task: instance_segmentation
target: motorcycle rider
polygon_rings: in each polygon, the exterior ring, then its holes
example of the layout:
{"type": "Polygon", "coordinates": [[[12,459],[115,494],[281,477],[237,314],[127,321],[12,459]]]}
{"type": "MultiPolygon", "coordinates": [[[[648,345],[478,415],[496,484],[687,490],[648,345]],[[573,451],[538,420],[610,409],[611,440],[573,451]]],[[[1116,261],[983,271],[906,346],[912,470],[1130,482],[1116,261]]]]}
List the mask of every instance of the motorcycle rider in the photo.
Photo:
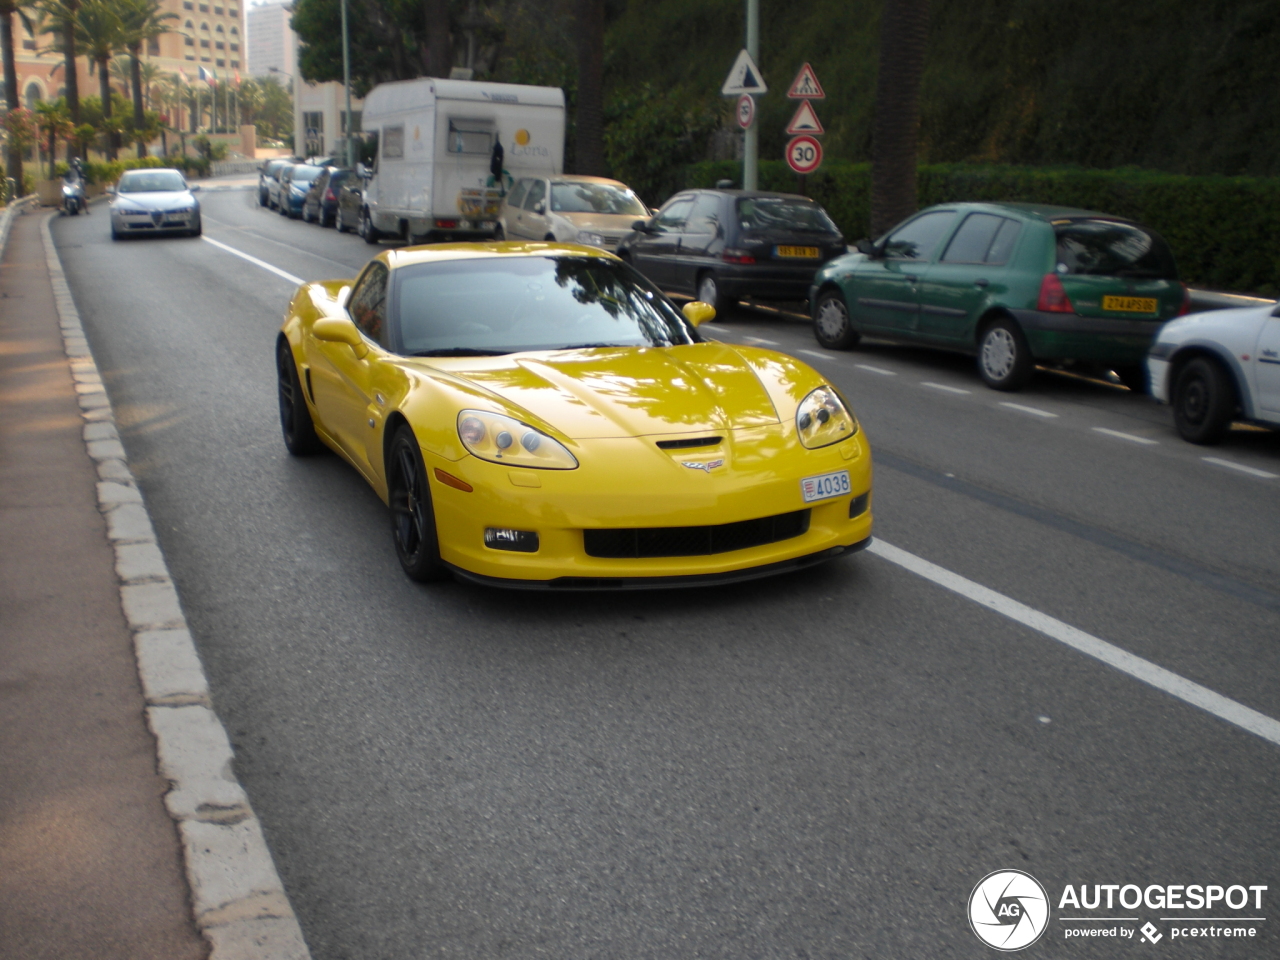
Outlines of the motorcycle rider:
{"type": "Polygon", "coordinates": [[[63,179],[64,213],[74,214],[83,210],[87,216],[90,212],[86,201],[85,188],[85,180],[82,164],[79,157],[74,157],[63,179]]]}

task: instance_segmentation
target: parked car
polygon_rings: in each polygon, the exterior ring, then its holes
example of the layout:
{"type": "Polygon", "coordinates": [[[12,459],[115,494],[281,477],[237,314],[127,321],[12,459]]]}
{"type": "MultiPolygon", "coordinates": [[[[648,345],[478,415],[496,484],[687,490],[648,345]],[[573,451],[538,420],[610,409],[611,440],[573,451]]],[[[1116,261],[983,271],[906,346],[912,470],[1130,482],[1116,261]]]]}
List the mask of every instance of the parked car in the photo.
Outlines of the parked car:
{"type": "Polygon", "coordinates": [[[290,159],[277,158],[264,161],[260,168],[258,188],[258,203],[263,206],[271,206],[269,185],[274,182],[278,183],[277,175],[281,167],[293,163],[290,159]]]}
{"type": "Polygon", "coordinates": [[[1031,205],[958,203],[935,206],[915,215],[876,241],[861,240],[856,252],[827,265],[816,275],[810,301],[816,339],[827,349],[852,348],[863,334],[974,353],[981,378],[994,389],[1015,390],[1027,383],[1037,362],[1082,361],[1114,371],[1131,390],[1145,392],[1144,356],[1161,323],[1189,309],[1189,296],[1167,244],[1157,233],[1134,222],[1106,214],[1070,208],[1031,205]]]}
{"type": "Polygon", "coordinates": [[[117,240],[130,235],[156,235],[162,233],[178,233],[190,236],[201,236],[202,228],[200,204],[193,194],[200,189],[198,185],[188,185],[180,170],[169,168],[147,168],[126,171],[112,191],[114,196],[108,213],[112,239],[117,240]]]}
{"type": "Polygon", "coordinates": [[[292,218],[301,218],[305,198],[314,180],[322,174],[325,168],[306,164],[296,164],[283,172],[281,179],[278,210],[283,215],[292,218]]]}
{"type": "Polygon", "coordinates": [[[357,174],[343,179],[339,188],[334,217],[334,228],[341,233],[359,231],[365,221],[360,214],[364,208],[364,194],[365,180],[357,174]]]}
{"type": "Polygon", "coordinates": [[[665,291],[693,296],[724,313],[741,297],[782,300],[803,300],[808,294],[815,272],[823,264],[847,252],[845,239],[820,205],[807,198],[791,194],[730,190],[689,190],[672,196],[651,219],[638,221],[618,246],[618,255],[629,262],[665,291]]]}
{"type": "Polygon", "coordinates": [[[648,219],[650,211],[629,187],[619,181],[589,176],[525,177],[516,181],[501,205],[496,239],[523,240],[527,239],[582,243],[612,251],[616,250],[621,239],[629,234],[637,217],[648,219]]]}
{"type": "Polygon", "coordinates": [[[344,180],[354,176],[354,171],[329,166],[313,181],[304,199],[302,213],[302,219],[306,222],[317,222],[326,227],[334,225],[338,201],[338,193],[344,180]]]}
{"type": "Polygon", "coordinates": [[[282,192],[282,186],[288,173],[298,163],[290,160],[279,165],[267,179],[267,199],[266,206],[270,209],[279,209],[282,192]]]}
{"type": "Polygon", "coordinates": [[[1151,393],[1158,401],[1172,405],[1176,430],[1184,439],[1197,444],[1213,444],[1223,440],[1235,419],[1280,429],[1280,304],[1269,303],[1258,306],[1218,310],[1190,315],[1163,325],[1146,358],[1151,393]]]}

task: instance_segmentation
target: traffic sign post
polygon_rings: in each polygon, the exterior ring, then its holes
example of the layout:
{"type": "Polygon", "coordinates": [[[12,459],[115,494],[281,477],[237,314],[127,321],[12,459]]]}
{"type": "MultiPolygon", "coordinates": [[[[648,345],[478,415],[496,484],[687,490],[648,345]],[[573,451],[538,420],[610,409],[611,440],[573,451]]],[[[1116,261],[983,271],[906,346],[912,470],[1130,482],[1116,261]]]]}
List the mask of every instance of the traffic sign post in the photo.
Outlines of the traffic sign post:
{"type": "Polygon", "coordinates": [[[738,124],[744,129],[743,150],[743,189],[756,190],[758,182],[758,132],[754,127],[754,101],[746,108],[742,101],[767,92],[767,86],[755,61],[758,51],[758,0],[748,0],[747,33],[747,48],[740,51],[721,89],[722,96],[739,96],[737,111],[738,124]]]}
{"type": "Polygon", "coordinates": [[[799,192],[804,195],[807,175],[816,171],[822,162],[823,154],[820,142],[815,138],[825,132],[812,105],[812,101],[825,99],[825,94],[811,65],[806,62],[799,71],[788,90],[787,97],[801,101],[791,121],[786,129],[786,133],[793,136],[786,146],[785,159],[799,179],[799,192]]]}
{"type": "Polygon", "coordinates": [[[802,135],[793,138],[787,145],[785,154],[788,164],[796,174],[803,176],[815,172],[822,163],[823,153],[820,142],[811,135],[802,135]]]}
{"type": "Polygon", "coordinates": [[[750,95],[744,94],[739,97],[737,102],[736,115],[736,119],[740,128],[747,130],[751,128],[753,124],[755,113],[755,99],[750,95]]]}

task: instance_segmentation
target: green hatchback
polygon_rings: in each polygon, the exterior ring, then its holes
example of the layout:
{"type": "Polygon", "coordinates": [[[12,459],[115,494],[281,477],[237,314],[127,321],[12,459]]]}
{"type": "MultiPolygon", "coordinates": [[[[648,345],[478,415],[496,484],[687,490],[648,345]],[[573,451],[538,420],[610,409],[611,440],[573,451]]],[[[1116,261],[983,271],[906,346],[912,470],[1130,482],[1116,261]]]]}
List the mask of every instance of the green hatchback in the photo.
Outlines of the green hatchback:
{"type": "Polygon", "coordinates": [[[989,387],[1013,391],[1027,383],[1037,362],[1081,361],[1112,370],[1133,390],[1147,392],[1143,360],[1157,330],[1168,319],[1189,311],[1189,296],[1166,241],[1153,231],[1123,218],[1078,209],[1026,204],[955,203],[931,207],[910,218],[876,241],[859,240],[857,251],[832,261],[818,270],[809,295],[816,337],[828,349],[852,348],[863,335],[957,350],[977,356],[978,371],[989,387]]]}

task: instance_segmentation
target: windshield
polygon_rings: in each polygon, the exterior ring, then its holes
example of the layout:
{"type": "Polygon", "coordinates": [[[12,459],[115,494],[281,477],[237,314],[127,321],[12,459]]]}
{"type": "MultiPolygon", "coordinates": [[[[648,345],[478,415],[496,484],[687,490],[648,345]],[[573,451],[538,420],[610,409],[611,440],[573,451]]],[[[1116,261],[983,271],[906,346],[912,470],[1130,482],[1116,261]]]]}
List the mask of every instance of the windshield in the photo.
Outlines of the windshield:
{"type": "Polygon", "coordinates": [[[1165,241],[1157,234],[1133,224],[1104,220],[1080,220],[1056,225],[1058,269],[1059,273],[1177,279],[1177,271],[1173,256],[1165,241]]]}
{"type": "Polygon", "coordinates": [[[291,178],[292,182],[297,183],[311,182],[323,172],[323,168],[318,166],[313,166],[299,165],[294,168],[291,174],[291,178]]]}
{"type": "Polygon", "coordinates": [[[555,212],[570,213],[591,213],[615,215],[647,216],[647,210],[635,194],[629,189],[609,184],[580,182],[576,183],[552,183],[551,209],[555,212]]]}
{"type": "Polygon", "coordinates": [[[147,172],[135,171],[127,172],[121,177],[117,189],[120,194],[133,193],[186,191],[187,186],[181,174],[175,170],[152,170],[147,172]]]}
{"type": "Polygon", "coordinates": [[[491,354],[597,346],[664,346],[697,342],[699,338],[672,304],[653,285],[623,263],[591,257],[502,257],[429,263],[403,267],[396,272],[396,311],[403,354],[431,356],[491,354]]]}
{"type": "Polygon", "coordinates": [[[820,206],[813,202],[799,199],[764,197],[738,198],[736,208],[742,231],[795,230],[835,234],[839,231],[820,206]]]}

